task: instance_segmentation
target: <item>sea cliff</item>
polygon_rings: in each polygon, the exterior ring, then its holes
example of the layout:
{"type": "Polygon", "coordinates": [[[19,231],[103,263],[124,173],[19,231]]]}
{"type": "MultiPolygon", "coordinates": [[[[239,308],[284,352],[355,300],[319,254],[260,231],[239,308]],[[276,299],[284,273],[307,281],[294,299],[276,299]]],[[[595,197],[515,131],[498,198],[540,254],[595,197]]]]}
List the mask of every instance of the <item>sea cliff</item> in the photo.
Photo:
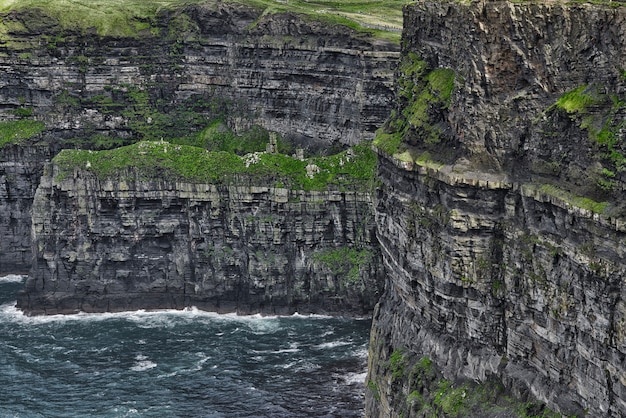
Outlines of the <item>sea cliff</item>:
{"type": "MultiPolygon", "coordinates": [[[[276,314],[311,313],[369,316],[382,291],[382,271],[379,250],[375,239],[372,201],[369,192],[356,189],[298,190],[272,184],[271,180],[238,176],[237,180],[206,183],[176,178],[163,169],[160,178],[133,168],[103,178],[88,170],[78,168],[64,176],[55,161],[47,167],[36,194],[32,210],[33,266],[25,288],[18,300],[18,307],[30,315],[87,312],[108,312],[143,309],[181,309],[190,307],[219,312],[276,314]]],[[[170,144],[153,144],[171,154],[177,151],[170,144]]]]}
{"type": "MultiPolygon", "coordinates": [[[[380,153],[379,176],[383,183],[376,208],[377,228],[386,274],[385,292],[373,319],[366,413],[373,417],[471,415],[481,402],[488,403],[505,389],[524,399],[537,399],[564,416],[621,416],[626,413],[626,332],[626,266],[624,262],[624,123],[626,112],[626,7],[613,4],[420,1],[406,7],[396,110],[374,140],[380,153]]],[[[481,410],[480,416],[500,416],[502,404],[481,410]]],[[[534,406],[517,414],[542,415],[542,407],[534,406]]]]}
{"type": "MultiPolygon", "coordinates": [[[[20,197],[8,186],[1,190],[10,213],[25,209],[36,188],[32,210],[33,254],[31,275],[17,304],[30,314],[196,307],[224,312],[261,313],[313,312],[363,314],[374,308],[365,409],[369,417],[472,416],[622,416],[626,414],[626,292],[625,237],[626,7],[621,3],[470,1],[425,1],[406,5],[400,55],[396,44],[287,13],[265,15],[253,7],[214,3],[158,13],[147,29],[128,36],[65,32],[54,19],[26,19],[21,11],[6,15],[13,22],[1,57],[7,70],[0,88],[5,115],[15,122],[26,120],[46,124],[16,149],[5,149],[4,179],[14,174],[40,180],[8,182],[20,185],[20,197]],[[258,124],[279,134],[308,154],[276,157],[271,141],[267,152],[213,154],[197,146],[206,135],[190,136],[189,129],[242,133],[258,124]],[[349,160],[347,151],[324,168],[309,155],[371,138],[379,125],[372,145],[378,154],[378,180],[353,188],[350,175],[335,183],[333,174],[349,160]],[[192,142],[199,164],[189,166],[168,156],[192,142]],[[105,165],[114,158],[97,149],[115,148],[127,167],[105,165]],[[141,157],[152,146],[166,166],[141,157]],[[220,165],[202,165],[208,155],[222,159],[220,165]],[[123,158],[129,148],[139,156],[132,164],[123,158]],[[44,143],[44,149],[32,151],[24,147],[44,143]],[[119,147],[140,141],[140,149],[119,147]],[[40,38],[45,31],[59,36],[40,38]],[[517,405],[509,394],[525,402],[517,405]]],[[[3,261],[9,266],[25,265],[27,217],[10,215],[2,230],[21,234],[3,261]]]]}

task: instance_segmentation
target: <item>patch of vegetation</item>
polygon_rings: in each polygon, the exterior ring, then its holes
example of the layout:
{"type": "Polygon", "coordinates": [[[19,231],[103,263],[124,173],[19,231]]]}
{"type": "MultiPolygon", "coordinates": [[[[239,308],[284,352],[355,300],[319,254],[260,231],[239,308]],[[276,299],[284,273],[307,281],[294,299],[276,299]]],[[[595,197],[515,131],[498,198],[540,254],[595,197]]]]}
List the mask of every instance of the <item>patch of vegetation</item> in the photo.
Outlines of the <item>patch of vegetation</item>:
{"type": "MultiPolygon", "coordinates": [[[[268,132],[258,126],[254,126],[238,136],[223,122],[226,115],[236,116],[247,114],[242,105],[229,100],[210,96],[194,96],[172,108],[168,106],[156,95],[160,89],[125,85],[107,87],[101,94],[86,97],[74,96],[64,89],[55,99],[58,108],[67,113],[79,112],[83,108],[96,109],[103,114],[121,115],[128,121],[126,125],[130,135],[123,138],[107,138],[99,132],[86,132],[80,137],[69,139],[64,142],[70,146],[88,149],[106,149],[143,140],[153,141],[165,139],[178,144],[198,146],[213,151],[226,151],[241,154],[264,150],[268,139],[268,132]],[[108,146],[103,143],[110,142],[108,146]]],[[[285,143],[279,142],[279,150],[287,152],[288,148],[285,143]]]]}
{"type": "Polygon", "coordinates": [[[376,147],[380,150],[384,152],[389,155],[394,155],[400,151],[403,137],[401,132],[388,132],[385,127],[381,127],[376,131],[376,135],[373,142],[376,147]]]}
{"type": "Polygon", "coordinates": [[[4,122],[0,122],[0,147],[10,144],[18,144],[25,140],[32,138],[39,134],[45,130],[45,125],[41,122],[35,121],[31,119],[20,119],[20,120],[4,122]]]}
{"type": "MultiPolygon", "coordinates": [[[[626,169],[626,158],[622,149],[624,137],[623,131],[626,126],[626,122],[623,117],[623,113],[626,108],[626,98],[613,94],[600,93],[600,89],[594,86],[584,85],[570,91],[561,96],[552,107],[563,110],[569,114],[572,119],[577,120],[581,129],[587,130],[591,140],[605,150],[603,157],[606,164],[611,165],[610,170],[619,172],[626,169]]],[[[599,187],[606,191],[612,191],[612,181],[601,177],[598,182],[599,187]]]]}
{"type": "Polygon", "coordinates": [[[433,402],[441,411],[441,412],[447,416],[457,416],[462,410],[467,409],[468,391],[468,385],[463,385],[460,387],[454,387],[453,383],[445,379],[441,379],[438,383],[434,396],[433,402]]]}
{"type": "Polygon", "coordinates": [[[590,90],[589,86],[585,85],[568,92],[559,98],[555,104],[556,107],[564,110],[569,113],[580,113],[585,111],[588,107],[600,102],[599,98],[590,90]]]}
{"type": "Polygon", "coordinates": [[[392,379],[395,380],[401,379],[404,377],[406,364],[405,363],[405,359],[404,350],[400,349],[395,349],[392,353],[389,359],[389,367],[392,374],[392,379]]]}
{"type": "Polygon", "coordinates": [[[373,393],[374,398],[378,401],[380,400],[380,391],[378,386],[373,380],[369,380],[367,384],[368,389],[373,393]]]}
{"type": "Polygon", "coordinates": [[[201,148],[179,145],[174,145],[164,141],[152,142],[144,141],[132,145],[104,151],[78,150],[71,150],[67,149],[60,152],[53,160],[59,169],[60,179],[72,174],[75,169],[82,169],[92,172],[101,178],[114,177],[129,169],[133,169],[144,179],[162,178],[168,180],[187,179],[191,181],[203,181],[220,183],[245,169],[243,160],[236,155],[224,152],[209,152],[201,148]]]}
{"type": "Polygon", "coordinates": [[[356,283],[360,277],[360,272],[372,259],[372,255],[370,251],[365,249],[359,250],[355,248],[344,247],[333,249],[327,249],[313,254],[313,259],[325,265],[335,275],[345,277],[349,283],[356,283]]]}
{"type": "Polygon", "coordinates": [[[440,117],[441,112],[449,107],[455,83],[455,74],[452,70],[443,68],[430,69],[425,61],[421,60],[415,53],[410,52],[403,57],[399,67],[400,73],[397,83],[399,87],[398,96],[400,112],[393,112],[383,127],[378,130],[374,143],[378,148],[391,155],[402,153],[407,142],[428,146],[438,144],[441,140],[441,129],[436,122],[440,117]]]}
{"type": "Polygon", "coordinates": [[[198,147],[171,143],[164,141],[143,141],[138,143],[116,149],[99,151],[85,150],[64,150],[53,160],[58,166],[60,180],[72,174],[75,169],[88,170],[101,178],[114,177],[131,169],[138,173],[141,179],[161,178],[169,180],[180,180],[211,183],[227,183],[236,178],[240,180],[244,179],[257,184],[279,185],[293,189],[310,190],[325,190],[329,188],[356,190],[369,190],[372,186],[375,172],[376,156],[366,143],[332,156],[312,158],[304,161],[285,155],[260,152],[239,156],[231,152],[221,151],[211,151],[198,147]],[[311,166],[318,168],[312,171],[311,166]]]}
{"type": "MultiPolygon", "coordinates": [[[[179,144],[191,145],[201,147],[211,151],[224,151],[243,155],[249,153],[264,151],[269,140],[269,132],[265,129],[256,125],[247,130],[240,135],[238,135],[229,128],[223,119],[219,118],[209,122],[207,126],[199,132],[171,140],[173,142],[179,144]]],[[[278,151],[286,155],[290,150],[290,146],[282,141],[278,137],[278,151]]]]}
{"type": "Polygon", "coordinates": [[[32,117],[34,112],[32,108],[28,107],[22,107],[15,109],[13,112],[14,115],[20,118],[25,118],[32,117]]]}

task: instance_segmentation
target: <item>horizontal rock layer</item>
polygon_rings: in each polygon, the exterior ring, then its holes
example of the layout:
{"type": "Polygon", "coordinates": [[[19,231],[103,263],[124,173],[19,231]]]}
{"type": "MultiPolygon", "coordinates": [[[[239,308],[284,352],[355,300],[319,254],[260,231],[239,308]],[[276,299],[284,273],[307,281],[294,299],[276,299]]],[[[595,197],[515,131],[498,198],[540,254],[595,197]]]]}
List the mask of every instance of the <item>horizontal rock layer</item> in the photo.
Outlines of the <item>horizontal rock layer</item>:
{"type": "Polygon", "coordinates": [[[98,180],[87,172],[77,170],[73,178],[55,180],[51,169],[38,188],[33,207],[34,263],[24,292],[19,296],[18,307],[31,314],[120,311],[142,309],[180,309],[191,306],[221,312],[280,314],[303,313],[370,314],[382,287],[380,253],[375,243],[373,210],[369,195],[347,191],[308,192],[258,186],[194,184],[158,180],[140,181],[132,171],[115,180],[98,180]]]}

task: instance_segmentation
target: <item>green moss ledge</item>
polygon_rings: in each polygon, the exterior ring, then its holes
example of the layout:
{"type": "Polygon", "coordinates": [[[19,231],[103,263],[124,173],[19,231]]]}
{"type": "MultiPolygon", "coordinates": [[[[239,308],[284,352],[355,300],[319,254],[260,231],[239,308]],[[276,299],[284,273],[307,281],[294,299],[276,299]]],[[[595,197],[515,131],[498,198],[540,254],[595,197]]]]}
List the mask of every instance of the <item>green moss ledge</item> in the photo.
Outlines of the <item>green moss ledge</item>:
{"type": "Polygon", "coordinates": [[[355,146],[348,150],[334,155],[300,160],[287,155],[258,152],[241,156],[225,151],[211,151],[195,146],[174,144],[164,141],[143,141],[131,145],[110,150],[96,151],[67,149],[60,152],[52,161],[56,167],[55,180],[60,181],[73,176],[79,171],[85,171],[91,173],[101,180],[118,178],[131,170],[141,179],[148,180],[156,178],[174,181],[184,181],[196,183],[229,184],[243,183],[269,185],[283,188],[303,190],[333,190],[371,191],[375,185],[375,176],[377,157],[368,143],[355,146]]]}

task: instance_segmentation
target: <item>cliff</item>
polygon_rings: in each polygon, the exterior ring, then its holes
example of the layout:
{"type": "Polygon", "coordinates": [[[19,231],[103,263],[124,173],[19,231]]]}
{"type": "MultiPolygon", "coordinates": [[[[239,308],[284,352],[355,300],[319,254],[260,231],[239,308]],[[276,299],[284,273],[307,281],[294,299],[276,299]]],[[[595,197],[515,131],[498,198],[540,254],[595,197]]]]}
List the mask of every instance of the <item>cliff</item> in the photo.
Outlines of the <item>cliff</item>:
{"type": "MultiPolygon", "coordinates": [[[[623,209],[626,96],[626,7],[614,4],[419,1],[406,7],[396,109],[375,140],[380,156],[379,175],[383,182],[377,205],[377,228],[386,274],[385,291],[373,320],[367,400],[367,416],[473,415],[471,411],[507,390],[523,399],[538,400],[563,415],[617,417],[626,415],[626,294],[624,254],[625,220],[623,209]]],[[[509,414],[522,416],[543,414],[541,405],[509,414]]],[[[479,416],[502,416],[501,404],[482,411],[479,416]]]]}
{"type": "Polygon", "coordinates": [[[7,238],[0,245],[0,273],[23,271],[29,269],[30,225],[29,209],[45,162],[65,148],[109,149],[143,140],[173,140],[205,147],[213,133],[245,135],[260,129],[276,132],[286,145],[305,149],[308,154],[338,150],[373,137],[375,129],[385,120],[393,101],[393,72],[399,47],[397,42],[376,35],[374,30],[348,28],[348,22],[278,10],[228,2],[132,2],[123,6],[73,5],[45,2],[36,7],[13,2],[0,10],[0,147],[10,147],[0,153],[1,178],[8,197],[0,196],[0,208],[6,216],[0,220],[0,229],[7,238]]]}
{"type": "MultiPolygon", "coordinates": [[[[180,309],[193,306],[210,311],[265,314],[320,313],[369,315],[382,290],[380,252],[375,240],[373,210],[370,194],[357,189],[296,190],[273,184],[277,177],[242,175],[230,179],[224,175],[209,184],[179,177],[164,168],[159,176],[148,175],[140,168],[130,168],[105,176],[83,167],[64,171],[60,158],[67,153],[61,153],[47,169],[36,194],[33,207],[33,266],[24,290],[18,298],[18,306],[28,314],[44,314],[118,311],[144,309],[180,309]]],[[[140,143],[141,148],[157,148],[161,155],[176,153],[175,147],[165,143],[140,143]]]]}

